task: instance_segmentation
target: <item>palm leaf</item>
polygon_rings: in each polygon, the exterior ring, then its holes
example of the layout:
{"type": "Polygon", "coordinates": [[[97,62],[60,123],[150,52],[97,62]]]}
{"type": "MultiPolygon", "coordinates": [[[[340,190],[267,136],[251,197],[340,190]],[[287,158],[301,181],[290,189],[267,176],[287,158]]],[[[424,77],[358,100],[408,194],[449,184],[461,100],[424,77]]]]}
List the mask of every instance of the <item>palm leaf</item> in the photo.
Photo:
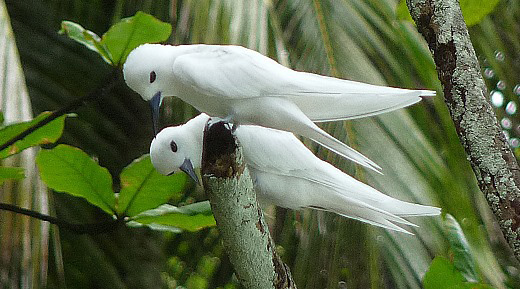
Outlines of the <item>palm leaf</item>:
{"type": "MultiPolygon", "coordinates": [[[[8,212],[0,212],[0,248],[2,255],[0,262],[0,286],[7,288],[45,287],[47,283],[49,247],[49,224],[36,222],[28,218],[8,212]]],[[[32,110],[16,46],[11,28],[10,20],[3,0],[0,4],[0,37],[2,44],[0,51],[0,110],[3,114],[5,123],[11,123],[25,121],[32,119],[32,110]]],[[[39,177],[35,165],[35,156],[38,149],[30,148],[17,155],[7,158],[2,162],[2,166],[19,166],[25,169],[25,179],[18,181],[8,181],[0,186],[0,198],[2,202],[13,204],[48,214],[50,210],[47,191],[39,177]]],[[[59,243],[55,243],[55,247],[59,248],[59,243]]]]}
{"type": "MultiPolygon", "coordinates": [[[[236,1],[227,0],[177,1],[155,1],[117,0],[113,1],[49,0],[46,7],[36,0],[8,2],[31,97],[36,112],[56,108],[71,97],[85,93],[97,84],[109,70],[103,62],[90,52],[56,35],[61,20],[73,20],[101,35],[113,22],[142,10],[172,23],[174,28],[173,43],[199,43],[240,44],[259,51],[293,68],[377,84],[441,90],[429,51],[412,24],[395,21],[396,0],[360,0],[344,1],[322,0],[236,1]]],[[[478,272],[500,289],[506,275],[502,269],[512,264],[497,258],[506,254],[502,243],[490,245],[488,232],[494,232],[488,209],[479,193],[441,97],[434,97],[408,110],[366,120],[325,124],[325,128],[339,138],[348,142],[384,167],[385,176],[367,175],[325,150],[315,147],[318,155],[364,180],[386,193],[402,199],[440,206],[459,220],[472,248],[479,253],[476,261],[478,272]]],[[[421,288],[421,279],[433,255],[447,254],[447,242],[436,218],[414,219],[420,226],[415,237],[396,235],[335,216],[307,211],[296,213],[279,211],[286,217],[276,219],[277,242],[300,288],[336,288],[341,280],[350,288],[384,287],[421,288]]],[[[147,151],[152,132],[147,109],[141,100],[122,85],[108,98],[81,108],[77,119],[69,123],[63,141],[80,147],[97,157],[115,175],[134,158],[147,151]]],[[[161,282],[153,261],[144,262],[140,242],[146,242],[149,251],[163,241],[133,231],[117,233],[113,242],[101,237],[81,237],[83,250],[75,251],[75,236],[63,234],[65,265],[70,273],[66,281],[80,288],[91,285],[88,281],[99,277],[88,266],[94,263],[103,268],[102,285],[116,287],[156,287],[161,282]],[[155,280],[131,285],[133,280],[155,280]],[[88,256],[93,256],[90,262],[79,262],[88,256]],[[114,242],[125,249],[122,253],[114,242]]],[[[159,261],[171,256],[165,279],[178,285],[193,281],[198,271],[199,261],[208,257],[221,259],[220,268],[205,277],[209,285],[223,286],[231,280],[232,271],[216,238],[215,229],[192,234],[184,234],[166,239],[167,249],[154,251],[159,261]]],[[[472,28],[477,49],[493,66],[495,49],[511,55],[495,75],[513,85],[518,71],[506,69],[519,50],[515,21],[519,6],[517,0],[499,4],[496,14],[472,28]]],[[[87,208],[62,197],[57,200],[57,214],[70,219],[87,220],[97,216],[87,208]]],[[[176,99],[166,99],[163,123],[173,124],[186,120],[196,112],[176,99]]],[[[187,203],[203,197],[199,189],[182,199],[187,203]]]]}

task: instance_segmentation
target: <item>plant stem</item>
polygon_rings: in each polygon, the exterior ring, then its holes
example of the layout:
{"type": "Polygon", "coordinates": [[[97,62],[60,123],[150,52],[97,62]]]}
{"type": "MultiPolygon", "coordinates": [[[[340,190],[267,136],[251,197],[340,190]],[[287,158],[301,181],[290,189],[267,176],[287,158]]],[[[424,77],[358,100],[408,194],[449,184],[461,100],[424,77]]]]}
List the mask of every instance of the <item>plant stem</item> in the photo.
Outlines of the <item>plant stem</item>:
{"type": "Polygon", "coordinates": [[[88,101],[92,100],[100,96],[106,95],[115,85],[120,77],[120,73],[119,69],[114,68],[111,73],[107,76],[100,86],[95,89],[89,93],[81,97],[75,99],[59,109],[54,111],[47,117],[39,122],[28,128],[4,143],[0,147],[0,151],[4,150],[18,141],[21,140],[33,132],[47,124],[57,118],[65,114],[73,111],[88,101]]]}
{"type": "Polygon", "coordinates": [[[80,224],[70,223],[49,215],[42,214],[38,212],[26,209],[10,204],[0,203],[0,210],[8,211],[24,215],[54,224],[61,228],[66,229],[77,234],[89,234],[91,235],[105,233],[115,230],[118,226],[124,222],[123,218],[114,219],[109,221],[87,224],[80,224]]]}

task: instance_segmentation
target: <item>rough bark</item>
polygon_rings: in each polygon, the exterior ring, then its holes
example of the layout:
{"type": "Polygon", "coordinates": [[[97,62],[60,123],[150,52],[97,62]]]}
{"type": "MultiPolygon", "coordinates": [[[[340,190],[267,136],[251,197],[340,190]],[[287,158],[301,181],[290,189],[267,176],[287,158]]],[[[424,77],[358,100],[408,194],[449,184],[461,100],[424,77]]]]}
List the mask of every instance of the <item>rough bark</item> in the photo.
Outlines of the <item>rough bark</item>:
{"type": "Polygon", "coordinates": [[[439,78],[444,88],[444,97],[454,123],[459,138],[465,150],[474,172],[479,186],[498,221],[501,229],[516,258],[520,260],[520,189],[519,168],[517,162],[497,121],[496,115],[487,99],[488,94],[472,44],[457,0],[407,0],[407,5],[420,33],[424,36],[434,57],[439,78]]]}
{"type": "Polygon", "coordinates": [[[252,181],[242,155],[241,149],[227,124],[220,122],[211,123],[211,119],[204,131],[204,137],[202,167],[202,176],[204,187],[209,198],[214,216],[228,254],[240,282],[246,288],[296,288],[291,276],[289,269],[281,260],[277,253],[261,210],[258,204],[252,181]]]}

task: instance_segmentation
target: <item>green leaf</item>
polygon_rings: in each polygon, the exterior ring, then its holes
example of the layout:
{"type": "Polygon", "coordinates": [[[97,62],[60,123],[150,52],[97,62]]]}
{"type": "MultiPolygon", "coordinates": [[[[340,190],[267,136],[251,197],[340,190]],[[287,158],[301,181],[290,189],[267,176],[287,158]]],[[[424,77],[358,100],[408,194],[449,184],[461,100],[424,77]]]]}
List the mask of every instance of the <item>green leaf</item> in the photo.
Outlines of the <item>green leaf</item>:
{"type": "Polygon", "coordinates": [[[84,28],[80,25],[76,23],[69,21],[62,21],[60,30],[58,33],[67,35],[70,38],[79,43],[84,45],[89,49],[98,53],[107,63],[112,64],[113,62],[112,58],[109,51],[105,45],[101,43],[101,39],[98,35],[91,31],[84,28]]]}
{"type": "Polygon", "coordinates": [[[484,17],[493,11],[496,6],[499,2],[499,0],[460,0],[460,4],[463,16],[467,26],[469,27],[479,23],[484,17]]]}
{"type": "Polygon", "coordinates": [[[102,37],[101,44],[107,47],[111,54],[114,65],[119,65],[125,62],[127,55],[135,48],[144,43],[153,43],[166,41],[171,34],[172,28],[169,23],[163,22],[150,15],[140,11],[138,11],[134,16],[122,19],[121,21],[113,25],[102,37]]]}
{"type": "MultiPolygon", "coordinates": [[[[65,117],[68,115],[64,115],[54,120],[30,134],[23,139],[18,141],[4,150],[0,151],[0,159],[2,159],[18,153],[30,147],[42,144],[46,144],[53,143],[61,137],[63,130],[65,117]]],[[[22,132],[50,115],[52,112],[43,112],[31,121],[23,122],[18,123],[6,126],[0,130],[0,144],[3,144],[22,132]]]]}
{"type": "Polygon", "coordinates": [[[445,257],[437,256],[432,262],[429,269],[426,273],[424,277],[423,282],[424,289],[492,289],[492,287],[486,284],[480,283],[471,282],[467,282],[461,272],[445,257]]]}
{"type": "Polygon", "coordinates": [[[40,151],[36,159],[42,180],[51,188],[57,191],[84,198],[93,205],[97,206],[109,214],[114,214],[115,209],[115,195],[112,190],[112,179],[110,174],[106,168],[100,166],[90,157],[86,153],[79,149],[68,145],[59,145],[53,149],[40,151]]]}
{"type": "Polygon", "coordinates": [[[432,289],[455,288],[464,288],[463,285],[466,280],[462,275],[449,260],[443,257],[437,256],[439,257],[435,257],[431,264],[429,269],[426,273],[423,280],[423,284],[425,289],[432,289]]]}
{"type": "Polygon", "coordinates": [[[169,227],[181,229],[193,232],[204,228],[214,226],[216,225],[215,220],[213,217],[209,201],[204,201],[180,207],[176,207],[168,204],[162,205],[158,208],[146,211],[132,218],[132,220],[140,224],[148,226],[152,228],[164,228],[169,227]]]}
{"type": "Polygon", "coordinates": [[[0,186],[4,181],[9,180],[19,180],[25,178],[24,168],[14,167],[0,167],[0,186]]]}
{"type": "MultiPolygon", "coordinates": [[[[465,22],[468,27],[472,26],[479,23],[484,17],[493,11],[496,6],[499,2],[499,0],[460,0],[460,5],[465,22]]],[[[401,0],[397,7],[397,11],[396,11],[398,19],[402,20],[411,21],[413,22],[406,4],[406,0],[401,0]]]]}
{"type": "Polygon", "coordinates": [[[118,199],[117,212],[122,215],[134,216],[144,211],[155,208],[165,203],[170,199],[174,197],[179,198],[186,182],[186,175],[182,173],[169,176],[165,176],[160,174],[156,171],[151,163],[149,155],[145,155],[135,160],[123,170],[120,176],[121,182],[121,189],[118,199]]]}
{"type": "Polygon", "coordinates": [[[397,19],[407,21],[414,23],[414,22],[411,16],[406,3],[406,0],[401,0],[397,6],[396,12],[397,18],[397,19]]]}
{"type": "Polygon", "coordinates": [[[4,122],[5,118],[4,120],[4,115],[2,111],[0,111],[0,127],[3,126],[4,122]]]}
{"type": "Polygon", "coordinates": [[[446,214],[444,222],[444,227],[447,233],[447,238],[454,256],[454,266],[460,271],[467,281],[474,282],[478,281],[478,276],[475,267],[475,262],[471,254],[471,251],[467,240],[460,226],[453,216],[446,214]]]}
{"type": "Polygon", "coordinates": [[[138,222],[134,221],[130,221],[125,224],[129,227],[136,228],[147,227],[153,230],[158,231],[168,232],[175,233],[179,233],[183,232],[183,230],[179,228],[170,226],[157,224],[153,223],[149,224],[142,224],[138,222]]]}

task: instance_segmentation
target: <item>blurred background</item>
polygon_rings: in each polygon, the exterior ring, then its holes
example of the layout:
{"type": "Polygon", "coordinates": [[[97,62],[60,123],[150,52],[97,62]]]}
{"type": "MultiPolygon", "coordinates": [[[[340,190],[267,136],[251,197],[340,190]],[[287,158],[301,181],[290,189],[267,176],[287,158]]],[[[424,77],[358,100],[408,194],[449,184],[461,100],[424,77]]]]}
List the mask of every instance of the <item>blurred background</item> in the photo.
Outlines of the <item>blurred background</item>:
{"type": "MultiPolygon", "coordinates": [[[[520,266],[509,250],[477,185],[442,98],[442,91],[429,50],[413,24],[397,18],[397,0],[258,0],[246,1],[224,0],[39,0],[6,0],[1,5],[3,30],[13,27],[0,46],[17,45],[10,53],[19,57],[25,82],[19,85],[28,92],[31,101],[16,102],[20,111],[37,113],[58,108],[72,99],[90,92],[102,82],[111,69],[98,55],[58,33],[62,19],[73,21],[101,35],[114,23],[141,10],[173,25],[172,44],[200,43],[239,44],[258,51],[295,69],[382,85],[436,90],[438,95],[408,109],[366,119],[323,124],[325,129],[381,165],[385,175],[374,175],[307,141],[319,156],[385,193],[403,200],[438,206],[456,218],[467,237],[481,278],[496,288],[520,288],[520,266]]],[[[102,235],[79,235],[5,212],[0,212],[0,283],[3,288],[185,288],[239,288],[215,228],[177,234],[126,228],[102,235]]],[[[306,210],[297,212],[278,208],[267,208],[266,215],[279,253],[290,267],[298,288],[421,288],[421,280],[434,256],[450,256],[441,217],[410,219],[421,227],[411,228],[416,236],[389,232],[331,214],[306,210]]],[[[136,157],[148,152],[152,131],[148,105],[121,81],[109,96],[87,104],[77,111],[78,117],[68,119],[62,142],[79,147],[94,157],[115,176],[136,157]]],[[[468,28],[500,123],[518,156],[520,125],[517,110],[520,87],[520,6],[518,0],[502,0],[483,20],[468,28]]],[[[35,177],[23,186],[4,187],[0,197],[3,202],[22,204],[79,223],[97,222],[107,216],[82,200],[62,194],[44,191],[35,177]]],[[[195,110],[177,99],[166,99],[162,114],[162,125],[180,124],[197,114],[195,110]]],[[[185,196],[177,205],[206,199],[201,189],[191,182],[185,189],[185,196]]],[[[1,63],[7,70],[15,67],[1,63]]]]}

